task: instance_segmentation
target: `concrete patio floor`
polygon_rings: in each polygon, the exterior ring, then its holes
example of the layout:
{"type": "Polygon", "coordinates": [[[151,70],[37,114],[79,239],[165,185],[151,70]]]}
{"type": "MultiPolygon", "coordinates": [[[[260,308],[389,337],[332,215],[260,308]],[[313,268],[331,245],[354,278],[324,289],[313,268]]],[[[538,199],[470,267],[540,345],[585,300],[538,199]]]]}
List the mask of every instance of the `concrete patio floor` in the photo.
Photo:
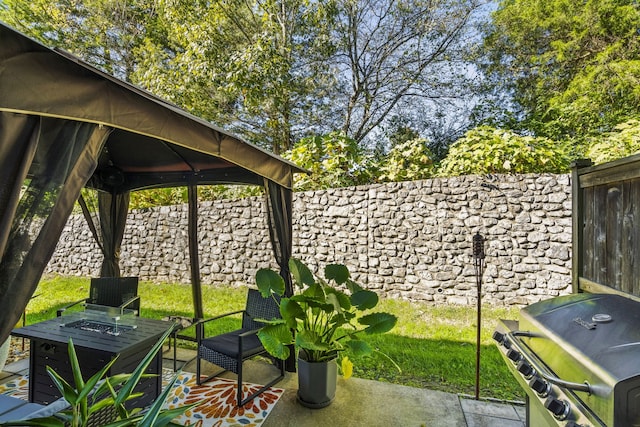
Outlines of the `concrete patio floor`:
{"type": "MultiPolygon", "coordinates": [[[[344,426],[419,427],[525,427],[525,411],[523,406],[475,399],[448,393],[356,378],[345,379],[339,378],[335,400],[327,407],[320,409],[308,409],[299,404],[296,399],[297,387],[297,376],[293,373],[287,373],[284,379],[275,386],[286,390],[262,427],[340,427],[344,426]]],[[[247,382],[261,383],[265,377],[272,375],[264,362],[245,362],[245,378],[247,382]]],[[[28,372],[28,359],[24,359],[5,367],[5,371],[0,374],[0,383],[5,382],[14,377],[28,372]]],[[[185,364],[184,371],[195,371],[195,363],[191,361],[195,352],[188,350],[178,349],[178,368],[185,364]]],[[[173,349],[164,352],[164,368],[173,369],[173,349]]],[[[226,373],[220,376],[235,378],[234,374],[226,373]]]]}

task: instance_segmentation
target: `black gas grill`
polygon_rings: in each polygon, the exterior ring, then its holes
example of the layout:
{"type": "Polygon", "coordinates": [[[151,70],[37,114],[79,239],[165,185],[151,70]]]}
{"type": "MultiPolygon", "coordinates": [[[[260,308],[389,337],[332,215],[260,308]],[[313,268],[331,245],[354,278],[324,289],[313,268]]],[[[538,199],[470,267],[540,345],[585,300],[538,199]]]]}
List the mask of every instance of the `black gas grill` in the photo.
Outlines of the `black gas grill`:
{"type": "Polygon", "coordinates": [[[527,393],[527,414],[529,426],[594,426],[627,427],[640,426],[640,302],[620,295],[579,293],[555,298],[533,304],[521,310],[518,321],[502,321],[493,335],[509,367],[527,393]]]}

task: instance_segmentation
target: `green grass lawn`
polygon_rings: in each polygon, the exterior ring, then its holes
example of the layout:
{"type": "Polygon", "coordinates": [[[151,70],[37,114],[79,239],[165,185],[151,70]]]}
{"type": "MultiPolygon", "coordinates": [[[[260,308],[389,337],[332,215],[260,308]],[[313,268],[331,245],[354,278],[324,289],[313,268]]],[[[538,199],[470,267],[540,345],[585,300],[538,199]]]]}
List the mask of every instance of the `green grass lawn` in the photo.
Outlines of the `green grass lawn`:
{"type": "MultiPolygon", "coordinates": [[[[476,329],[476,307],[446,306],[414,303],[398,300],[383,300],[378,308],[396,314],[399,319],[397,326],[390,333],[379,336],[367,337],[370,344],[382,353],[392,358],[402,370],[400,371],[383,356],[377,355],[361,360],[355,360],[354,376],[382,381],[455,393],[475,395],[476,329]]],[[[497,319],[502,318],[516,318],[518,310],[483,306],[482,312],[480,390],[480,397],[510,400],[524,400],[524,394],[508,371],[491,338],[497,319]]],[[[42,280],[35,294],[40,296],[32,299],[27,308],[27,322],[31,323],[55,317],[56,309],[66,304],[87,297],[89,290],[89,278],[56,277],[42,280]]],[[[191,289],[190,285],[161,284],[141,282],[139,288],[141,299],[141,315],[150,318],[161,318],[167,315],[193,316],[191,289]]],[[[246,290],[236,288],[203,286],[204,311],[207,317],[243,308],[246,290]]],[[[217,325],[219,329],[231,328],[230,319],[217,325]]]]}

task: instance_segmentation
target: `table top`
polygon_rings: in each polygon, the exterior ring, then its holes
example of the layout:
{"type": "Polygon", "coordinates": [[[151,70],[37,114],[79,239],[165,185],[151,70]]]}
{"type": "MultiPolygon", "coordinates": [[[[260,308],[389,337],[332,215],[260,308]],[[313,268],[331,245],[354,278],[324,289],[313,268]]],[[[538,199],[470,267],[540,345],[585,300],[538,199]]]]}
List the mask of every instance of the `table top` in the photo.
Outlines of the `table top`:
{"type": "Polygon", "coordinates": [[[127,319],[121,323],[124,328],[130,327],[130,329],[124,330],[118,335],[103,333],[92,330],[80,329],[68,326],[69,324],[91,318],[90,313],[82,312],[78,312],[60,317],[53,318],[45,321],[17,328],[12,331],[13,336],[66,344],[71,338],[75,347],[103,351],[111,353],[120,353],[132,347],[148,343],[155,343],[166,331],[174,326],[173,322],[137,317],[127,319]]]}

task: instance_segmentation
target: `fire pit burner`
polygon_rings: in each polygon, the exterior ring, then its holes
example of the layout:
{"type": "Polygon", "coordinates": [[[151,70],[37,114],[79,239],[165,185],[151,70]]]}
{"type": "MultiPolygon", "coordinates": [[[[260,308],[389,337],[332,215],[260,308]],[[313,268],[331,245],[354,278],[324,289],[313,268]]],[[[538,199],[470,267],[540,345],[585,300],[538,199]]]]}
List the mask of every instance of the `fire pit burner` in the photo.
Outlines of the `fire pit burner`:
{"type": "Polygon", "coordinates": [[[81,320],[75,321],[68,324],[60,325],[66,327],[67,327],[104,334],[110,334],[108,335],[118,336],[132,330],[136,327],[124,325],[112,324],[98,321],[83,319],[81,320]]]}

